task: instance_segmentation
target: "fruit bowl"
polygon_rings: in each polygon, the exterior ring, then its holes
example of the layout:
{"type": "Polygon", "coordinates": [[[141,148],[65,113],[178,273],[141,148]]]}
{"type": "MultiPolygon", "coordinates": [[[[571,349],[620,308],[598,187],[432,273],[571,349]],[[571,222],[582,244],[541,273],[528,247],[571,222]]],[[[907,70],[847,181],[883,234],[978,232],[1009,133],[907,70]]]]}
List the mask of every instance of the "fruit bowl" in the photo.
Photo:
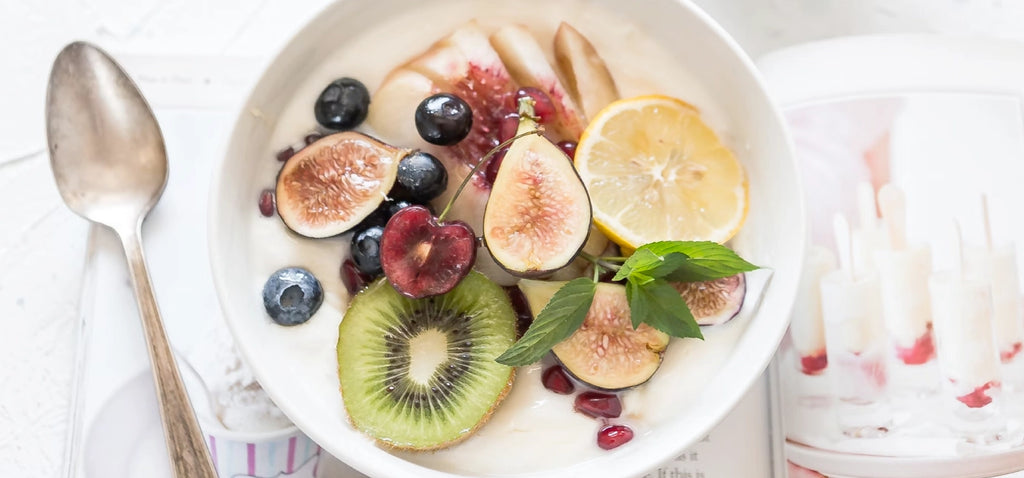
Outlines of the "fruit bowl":
{"type": "Polygon", "coordinates": [[[240,350],[267,392],[295,424],[330,453],[370,476],[631,476],[644,474],[704,436],[732,408],[767,365],[787,325],[803,256],[805,228],[801,196],[791,147],[779,113],[768,98],[752,63],[717,25],[689,2],[656,0],[633,5],[611,0],[569,0],[552,5],[535,0],[520,2],[441,0],[424,4],[408,0],[346,0],[331,4],[293,38],[265,71],[241,111],[212,187],[209,238],[213,273],[221,306],[240,350]],[[749,287],[760,295],[739,317],[705,332],[706,341],[668,347],[660,372],[643,389],[644,399],[625,404],[624,414],[651,419],[629,444],[609,451],[594,450],[592,430],[583,441],[556,426],[562,420],[590,420],[572,412],[571,399],[563,399],[565,415],[532,417],[525,429],[512,432],[510,412],[532,406],[516,398],[516,387],[539,374],[536,366],[521,367],[512,393],[478,435],[457,446],[473,453],[410,453],[385,449],[351,426],[340,395],[337,361],[338,326],[349,302],[339,269],[348,245],[348,237],[311,240],[290,232],[279,219],[260,216],[256,201],[273,183],[281,164],[273,158],[282,147],[300,139],[313,125],[313,104],[324,85],[341,76],[357,77],[373,90],[390,70],[457,26],[477,17],[484,25],[514,21],[549,36],[561,20],[569,20],[599,46],[630,45],[631,53],[607,56],[610,68],[629,76],[635,94],[665,93],[645,90],[644,85],[664,84],[668,69],[687,79],[673,84],[675,94],[696,106],[742,163],[749,183],[749,208],[745,226],[728,244],[745,258],[772,271],[770,283],[749,287]],[[289,265],[311,270],[323,286],[323,303],[309,322],[285,328],[268,320],[261,298],[264,283],[273,272],[289,265]],[[629,66],[641,59],[657,66],[643,72],[629,66]],[[647,38],[658,46],[659,53],[644,54],[647,38]]]}

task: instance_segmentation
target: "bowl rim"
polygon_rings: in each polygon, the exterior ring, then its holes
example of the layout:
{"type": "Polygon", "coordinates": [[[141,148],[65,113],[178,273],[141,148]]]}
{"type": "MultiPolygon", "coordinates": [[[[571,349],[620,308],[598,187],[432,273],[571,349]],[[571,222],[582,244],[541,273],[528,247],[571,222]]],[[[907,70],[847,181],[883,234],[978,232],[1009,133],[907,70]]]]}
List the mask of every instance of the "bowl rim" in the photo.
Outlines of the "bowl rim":
{"type": "MultiPolygon", "coordinates": [[[[233,336],[238,337],[236,321],[231,320],[231,301],[221,300],[229,296],[219,246],[223,241],[222,227],[217,220],[217,206],[225,203],[225,179],[229,177],[228,160],[237,142],[246,140],[241,128],[251,103],[267,74],[310,28],[324,17],[329,10],[356,0],[339,0],[323,7],[285,42],[265,65],[258,79],[252,85],[233,122],[232,131],[224,146],[210,183],[207,237],[211,269],[219,305],[233,336]]],[[[759,341],[770,345],[753,354],[744,354],[741,371],[746,372],[733,383],[740,385],[729,388],[736,391],[733,396],[715,400],[699,415],[692,415],[686,425],[701,431],[695,435],[706,434],[731,411],[764,373],[771,362],[788,326],[790,314],[797,292],[795,284],[780,299],[782,303],[778,312],[783,318],[772,335],[759,337],[759,341]]],[[[690,0],[669,0],[708,28],[709,32],[728,50],[756,86],[756,94],[762,96],[773,121],[782,135],[778,149],[786,153],[786,163],[798,191],[802,191],[802,182],[798,172],[792,139],[781,109],[771,97],[765,80],[752,59],[726,31],[708,14],[690,0]]],[[[639,451],[641,460],[621,460],[593,459],[549,470],[512,475],[522,477],[563,476],[588,476],[580,472],[599,469],[592,463],[599,463],[605,473],[615,472],[623,476],[640,476],[668,461],[694,443],[681,442],[665,443],[639,451]]],[[[379,453],[359,455],[347,450],[335,457],[361,472],[371,476],[394,476],[414,472],[422,478],[468,478],[469,475],[441,471],[408,461],[372,444],[370,445],[386,455],[385,459],[375,460],[379,453]]],[[[799,252],[806,251],[808,231],[806,219],[800,219],[791,239],[799,252]]],[[[245,360],[256,354],[249,344],[236,340],[238,351],[245,360]]],[[[805,199],[800,192],[796,197],[798,217],[805,218],[805,199]]],[[[322,447],[324,442],[316,432],[304,430],[297,424],[299,429],[322,447]]],[[[802,271],[805,256],[802,252],[795,260],[793,270],[802,271]]],[[[291,404],[282,401],[278,406],[289,417],[293,416],[291,404]]],[[[738,358],[735,351],[722,364],[723,369],[738,358]]],[[[262,385],[262,371],[253,367],[253,374],[262,385]]],[[[274,398],[276,389],[272,384],[263,388],[274,398]]],[[[330,454],[332,448],[323,447],[330,454]]]]}

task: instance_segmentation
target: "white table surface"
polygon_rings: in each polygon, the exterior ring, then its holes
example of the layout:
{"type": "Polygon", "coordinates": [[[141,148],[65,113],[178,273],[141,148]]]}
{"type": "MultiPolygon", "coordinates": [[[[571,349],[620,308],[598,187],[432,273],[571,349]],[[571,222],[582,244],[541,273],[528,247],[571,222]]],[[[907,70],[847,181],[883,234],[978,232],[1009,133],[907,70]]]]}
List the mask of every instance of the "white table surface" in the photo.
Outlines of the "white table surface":
{"type": "MultiPolygon", "coordinates": [[[[328,0],[66,0],[46,1],[0,0],[0,129],[0,243],[0,477],[57,477],[63,456],[74,345],[72,329],[79,312],[78,306],[88,226],[63,206],[53,183],[44,149],[43,102],[50,63],[62,45],[77,38],[92,41],[114,53],[138,80],[156,108],[198,107],[229,111],[240,100],[263,63],[328,0]]],[[[730,31],[752,56],[804,41],[846,34],[889,32],[939,32],[1024,39],[1024,2],[991,0],[699,0],[700,4],[730,31]]]]}

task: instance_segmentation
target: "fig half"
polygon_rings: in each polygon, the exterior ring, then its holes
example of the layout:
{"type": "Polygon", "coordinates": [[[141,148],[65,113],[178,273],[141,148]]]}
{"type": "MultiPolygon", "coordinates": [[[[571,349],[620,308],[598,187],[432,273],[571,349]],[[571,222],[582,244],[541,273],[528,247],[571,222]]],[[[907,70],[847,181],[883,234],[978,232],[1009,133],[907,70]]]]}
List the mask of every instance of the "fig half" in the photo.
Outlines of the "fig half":
{"type": "MultiPolygon", "coordinates": [[[[612,391],[638,386],[650,379],[660,366],[663,354],[670,340],[668,335],[645,324],[633,329],[624,286],[610,283],[598,283],[594,299],[582,326],[572,335],[552,348],[555,357],[573,377],[597,389],[612,391]]],[[[519,284],[534,314],[538,314],[564,282],[523,280],[519,284]]]]}
{"type": "MultiPolygon", "coordinates": [[[[570,160],[561,149],[540,135],[527,135],[514,141],[502,161],[485,208],[483,222],[483,233],[486,246],[497,264],[512,274],[522,277],[537,277],[564,267],[574,259],[587,241],[592,219],[591,202],[587,191],[570,160]]],[[[520,122],[517,134],[523,134],[537,129],[536,123],[531,119],[532,112],[528,106],[520,122]]]]}
{"type": "Polygon", "coordinates": [[[705,282],[674,283],[673,286],[679,291],[694,317],[699,325],[717,325],[727,322],[738,314],[742,307],[746,291],[745,274],[741,274],[705,282]]]}
{"type": "Polygon", "coordinates": [[[360,133],[348,131],[327,136],[307,146],[289,159],[279,173],[276,188],[277,211],[286,226],[300,235],[313,238],[329,237],[346,232],[372,213],[383,201],[396,179],[399,161],[411,151],[391,146],[360,133]]]}

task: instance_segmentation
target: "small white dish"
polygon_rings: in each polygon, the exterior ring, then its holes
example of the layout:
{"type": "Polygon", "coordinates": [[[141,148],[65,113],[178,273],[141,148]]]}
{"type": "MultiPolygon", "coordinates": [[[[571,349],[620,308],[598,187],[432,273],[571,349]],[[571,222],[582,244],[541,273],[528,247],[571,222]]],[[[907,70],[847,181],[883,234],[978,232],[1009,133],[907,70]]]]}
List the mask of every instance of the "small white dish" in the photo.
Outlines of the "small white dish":
{"type": "MultiPolygon", "coordinates": [[[[148,369],[142,371],[126,382],[103,404],[85,435],[84,448],[84,477],[89,478],[144,476],[151,478],[173,478],[163,435],[152,378],[148,369]]],[[[228,430],[212,425],[206,417],[200,416],[201,423],[209,441],[219,447],[215,460],[219,475],[225,477],[284,478],[358,478],[363,476],[321,450],[294,426],[270,432],[246,433],[228,430]],[[289,463],[288,454],[296,457],[289,463]]]]}
{"type": "MultiPolygon", "coordinates": [[[[627,445],[585,460],[527,473],[507,472],[502,476],[634,476],[649,472],[701,438],[730,411],[768,364],[786,328],[802,264],[806,232],[802,200],[790,143],[781,116],[769,98],[754,65],[727,34],[699,9],[685,0],[654,0],[638,3],[592,0],[588,2],[640,26],[691,71],[701,86],[711,93],[730,125],[731,142],[749,175],[750,207],[747,224],[730,245],[752,262],[771,268],[774,273],[755,317],[724,325],[719,348],[695,346],[675,351],[693,362],[658,373],[671,375],[687,398],[675,401],[661,400],[669,415],[627,445]]],[[[336,263],[309,265],[328,290],[322,310],[307,324],[285,329],[267,319],[259,294],[267,275],[251,258],[262,256],[302,262],[299,237],[278,237],[273,248],[260,244],[255,238],[256,199],[271,179],[263,165],[274,145],[268,143],[288,102],[296,95],[301,79],[308,78],[337,46],[358,40],[360,33],[398,13],[422,4],[413,0],[349,0],[331,4],[294,37],[266,70],[242,109],[220,168],[212,183],[209,220],[211,262],[220,303],[239,350],[266,391],[295,424],[329,452],[366,474],[380,477],[413,476],[428,478],[464,476],[419,465],[387,452],[349,425],[338,389],[336,354],[337,326],[345,307],[344,294],[331,294],[330,288],[339,286],[340,251],[336,263]]],[[[510,439],[502,453],[525,463],[531,458],[516,452],[517,445],[510,439]]],[[[327,242],[321,249],[334,253],[340,243],[327,242]]]]}

